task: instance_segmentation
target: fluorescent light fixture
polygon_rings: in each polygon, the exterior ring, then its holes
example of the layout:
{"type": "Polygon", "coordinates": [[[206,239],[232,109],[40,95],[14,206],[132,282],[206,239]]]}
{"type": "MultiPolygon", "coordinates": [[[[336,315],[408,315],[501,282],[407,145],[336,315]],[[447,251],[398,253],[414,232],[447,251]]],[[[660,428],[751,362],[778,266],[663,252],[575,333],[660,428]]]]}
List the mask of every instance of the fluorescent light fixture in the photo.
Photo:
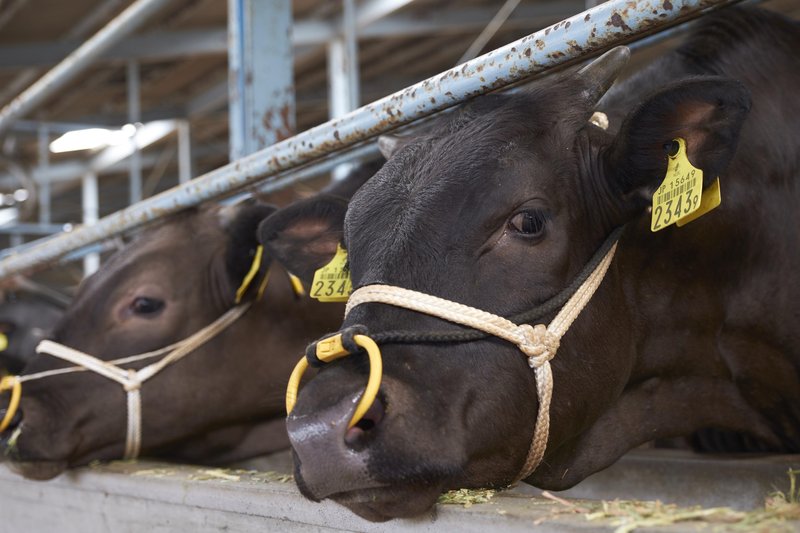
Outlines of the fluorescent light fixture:
{"type": "Polygon", "coordinates": [[[26,201],[29,197],[29,192],[25,189],[18,189],[13,192],[13,198],[16,202],[20,203],[26,201]]]}
{"type": "Polygon", "coordinates": [[[18,208],[13,207],[11,208],[0,209],[0,226],[11,224],[17,222],[19,214],[18,208]]]}
{"type": "Polygon", "coordinates": [[[49,148],[52,153],[60,153],[72,151],[87,150],[93,150],[110,146],[115,146],[128,142],[135,134],[137,130],[136,126],[132,124],[127,124],[118,130],[111,130],[103,128],[93,128],[77,130],[73,130],[65,133],[50,143],[49,148]]]}

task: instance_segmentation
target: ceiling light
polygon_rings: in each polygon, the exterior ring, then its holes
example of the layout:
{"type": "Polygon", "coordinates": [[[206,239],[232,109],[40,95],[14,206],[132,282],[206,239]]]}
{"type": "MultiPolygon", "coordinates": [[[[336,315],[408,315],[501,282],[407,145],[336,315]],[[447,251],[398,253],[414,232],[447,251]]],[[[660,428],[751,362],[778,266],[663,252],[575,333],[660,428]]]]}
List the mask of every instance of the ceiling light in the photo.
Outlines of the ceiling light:
{"type": "Polygon", "coordinates": [[[72,151],[87,150],[93,150],[121,144],[130,140],[136,132],[136,126],[132,124],[126,124],[121,129],[115,130],[111,130],[103,128],[92,128],[77,130],[73,130],[65,133],[50,143],[49,148],[52,153],[60,153],[72,151]]]}

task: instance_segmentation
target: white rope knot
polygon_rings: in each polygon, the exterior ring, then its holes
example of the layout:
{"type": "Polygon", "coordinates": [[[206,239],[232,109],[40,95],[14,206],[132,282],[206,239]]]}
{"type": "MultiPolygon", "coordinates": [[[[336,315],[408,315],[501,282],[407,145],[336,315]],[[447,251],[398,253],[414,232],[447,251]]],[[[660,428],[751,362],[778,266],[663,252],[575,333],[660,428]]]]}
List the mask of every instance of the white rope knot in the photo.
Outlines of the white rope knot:
{"type": "Polygon", "coordinates": [[[123,385],[123,387],[126,392],[130,392],[135,391],[140,389],[142,385],[142,381],[139,377],[137,372],[132,369],[127,369],[128,377],[126,381],[123,385]]]}
{"type": "Polygon", "coordinates": [[[531,368],[537,368],[549,361],[554,357],[560,345],[560,341],[558,337],[547,329],[544,324],[538,324],[535,326],[528,324],[521,324],[517,329],[523,339],[518,345],[519,349],[528,357],[528,363],[531,368]]]}

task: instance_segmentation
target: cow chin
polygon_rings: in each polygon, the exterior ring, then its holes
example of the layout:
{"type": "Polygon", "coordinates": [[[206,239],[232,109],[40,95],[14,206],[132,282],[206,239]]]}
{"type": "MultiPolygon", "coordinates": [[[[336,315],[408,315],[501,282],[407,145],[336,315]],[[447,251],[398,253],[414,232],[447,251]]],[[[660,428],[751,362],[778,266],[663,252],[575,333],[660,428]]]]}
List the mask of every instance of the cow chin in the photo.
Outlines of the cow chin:
{"type": "Polygon", "coordinates": [[[21,461],[9,460],[6,463],[12,471],[28,479],[40,481],[45,481],[54,478],[62,473],[67,469],[68,465],[67,461],[21,461]]]}
{"type": "Polygon", "coordinates": [[[374,522],[381,522],[396,518],[405,518],[416,517],[432,508],[436,502],[443,489],[442,483],[428,486],[398,486],[369,489],[346,492],[333,495],[330,498],[349,509],[356,514],[365,519],[374,522]]]}

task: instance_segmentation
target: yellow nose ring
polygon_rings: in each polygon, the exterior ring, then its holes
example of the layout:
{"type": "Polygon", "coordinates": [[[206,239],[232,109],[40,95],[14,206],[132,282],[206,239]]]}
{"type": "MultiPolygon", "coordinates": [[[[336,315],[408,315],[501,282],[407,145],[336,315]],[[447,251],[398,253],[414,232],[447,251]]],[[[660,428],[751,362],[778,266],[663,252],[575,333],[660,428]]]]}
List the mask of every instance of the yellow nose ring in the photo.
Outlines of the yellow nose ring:
{"type": "MultiPolygon", "coordinates": [[[[369,337],[362,334],[355,334],[352,339],[357,346],[365,349],[369,358],[370,370],[367,384],[354,413],[348,425],[348,429],[353,427],[363,417],[374,402],[380,387],[382,372],[382,360],[379,346],[369,337]]],[[[315,352],[318,359],[325,364],[352,354],[343,344],[341,332],[317,342],[315,352]]],[[[286,394],[286,407],[287,415],[291,413],[296,403],[299,386],[302,377],[309,365],[307,357],[303,357],[296,365],[290,377],[286,394]]]]}
{"type": "Polygon", "coordinates": [[[11,390],[11,396],[7,410],[5,415],[0,423],[0,433],[6,430],[9,426],[19,406],[21,395],[21,383],[17,376],[4,376],[0,381],[0,392],[11,390]]]}

